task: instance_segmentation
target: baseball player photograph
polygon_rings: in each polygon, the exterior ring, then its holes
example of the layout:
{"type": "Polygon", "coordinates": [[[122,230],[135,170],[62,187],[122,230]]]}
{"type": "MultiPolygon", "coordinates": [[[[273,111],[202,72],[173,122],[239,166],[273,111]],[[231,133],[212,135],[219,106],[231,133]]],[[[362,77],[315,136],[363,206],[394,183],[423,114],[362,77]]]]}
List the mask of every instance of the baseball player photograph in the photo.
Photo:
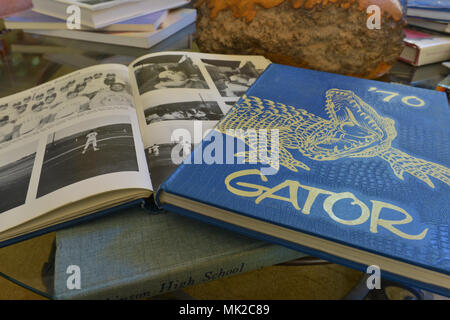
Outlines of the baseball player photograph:
{"type": "Polygon", "coordinates": [[[39,183],[37,196],[40,197],[80,181],[105,174],[124,171],[139,171],[132,127],[127,116],[114,116],[114,121],[121,121],[117,123],[98,126],[99,119],[94,118],[65,128],[49,134],[46,147],[39,183]]]}

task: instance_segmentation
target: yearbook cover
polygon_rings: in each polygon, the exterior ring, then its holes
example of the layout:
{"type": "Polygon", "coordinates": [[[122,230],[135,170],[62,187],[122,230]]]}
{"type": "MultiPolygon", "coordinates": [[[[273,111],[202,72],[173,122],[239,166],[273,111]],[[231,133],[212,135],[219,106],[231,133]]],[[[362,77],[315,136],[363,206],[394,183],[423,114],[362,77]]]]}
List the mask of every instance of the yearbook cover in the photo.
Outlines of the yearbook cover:
{"type": "Polygon", "coordinates": [[[158,204],[166,209],[277,243],[365,271],[368,265],[378,265],[383,276],[449,295],[450,281],[449,199],[450,193],[450,114],[445,94],[433,91],[272,64],[168,180],[162,186],[157,195],[158,204]]]}
{"type": "Polygon", "coordinates": [[[147,298],[206,282],[305,257],[302,253],[276,245],[256,240],[191,219],[167,212],[159,214],[150,214],[145,209],[132,208],[88,223],[84,223],[56,233],[56,242],[54,296],[58,299],[139,299],[147,298]],[[67,286],[67,268],[72,265],[78,265],[83,272],[81,290],[70,290],[67,286]]]}

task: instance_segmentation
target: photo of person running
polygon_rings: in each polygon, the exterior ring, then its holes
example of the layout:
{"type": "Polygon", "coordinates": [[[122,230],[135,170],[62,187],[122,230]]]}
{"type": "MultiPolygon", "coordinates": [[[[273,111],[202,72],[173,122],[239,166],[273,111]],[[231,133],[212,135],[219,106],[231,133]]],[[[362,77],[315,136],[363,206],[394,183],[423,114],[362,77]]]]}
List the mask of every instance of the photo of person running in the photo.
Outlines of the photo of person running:
{"type": "Polygon", "coordinates": [[[92,144],[93,150],[96,151],[100,150],[97,146],[97,137],[98,133],[96,131],[92,130],[86,135],[87,140],[84,148],[82,152],[82,154],[85,154],[91,144],[92,144]]]}

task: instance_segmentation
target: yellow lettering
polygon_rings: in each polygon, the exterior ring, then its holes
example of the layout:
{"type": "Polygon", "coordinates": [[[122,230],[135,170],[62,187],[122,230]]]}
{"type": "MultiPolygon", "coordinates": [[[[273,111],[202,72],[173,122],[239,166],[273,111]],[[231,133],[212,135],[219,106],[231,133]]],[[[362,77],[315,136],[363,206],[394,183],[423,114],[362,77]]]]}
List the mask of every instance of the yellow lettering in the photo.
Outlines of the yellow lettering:
{"type": "Polygon", "coordinates": [[[421,107],[425,105],[425,102],[421,99],[417,97],[413,96],[407,96],[402,99],[402,102],[410,106],[415,107],[421,107]],[[412,103],[409,101],[414,100],[418,102],[419,103],[412,103]]]}
{"type": "Polygon", "coordinates": [[[289,202],[293,205],[295,209],[300,210],[300,208],[298,204],[298,189],[300,185],[298,182],[290,180],[286,180],[286,181],[270,189],[263,193],[257,198],[255,202],[258,204],[259,203],[266,198],[272,198],[284,201],[289,202]],[[289,198],[284,197],[276,195],[274,193],[286,187],[290,188],[289,189],[289,198]]]}
{"type": "Polygon", "coordinates": [[[341,193],[335,193],[326,198],[323,205],[324,209],[332,219],[342,224],[349,225],[358,225],[363,223],[367,221],[370,216],[370,211],[368,207],[362,202],[355,197],[352,193],[348,192],[341,193]],[[356,205],[360,206],[361,210],[360,216],[356,219],[352,220],[345,220],[338,217],[334,214],[333,209],[334,204],[338,201],[347,198],[354,199],[351,203],[352,205],[356,205]]]}
{"type": "MultiPolygon", "coordinates": [[[[268,181],[266,177],[260,173],[260,171],[256,169],[250,169],[248,170],[244,170],[235,172],[227,176],[225,180],[225,184],[228,190],[234,194],[246,197],[258,197],[262,192],[268,188],[250,184],[246,183],[245,186],[249,187],[253,187],[256,191],[247,191],[238,189],[231,186],[230,184],[233,179],[243,176],[252,175],[259,175],[264,183],[268,181]]],[[[241,183],[237,183],[237,185],[244,185],[241,183]]]]}
{"type": "Polygon", "coordinates": [[[272,188],[251,183],[239,181],[233,183],[237,186],[249,189],[241,189],[231,186],[232,182],[237,178],[245,176],[254,175],[259,176],[262,182],[268,182],[268,178],[256,169],[236,171],[225,178],[225,184],[228,190],[237,195],[245,197],[256,198],[255,203],[258,204],[263,200],[269,198],[291,203],[295,209],[300,211],[304,214],[310,214],[311,209],[315,201],[320,194],[329,195],[323,202],[323,207],[326,213],[335,221],[341,224],[348,225],[360,225],[366,222],[370,217],[370,233],[378,233],[378,225],[400,237],[411,240],[420,240],[424,238],[428,232],[428,228],[424,229],[420,234],[412,235],[403,232],[395,227],[397,225],[404,225],[413,221],[412,216],[403,209],[395,205],[375,200],[371,200],[372,204],[372,211],[351,192],[347,192],[337,193],[313,187],[303,185],[296,181],[290,180],[285,181],[272,188]],[[348,199],[352,200],[351,205],[358,205],[362,211],[357,219],[347,220],[337,217],[333,210],[334,206],[338,201],[348,199]],[[391,220],[381,219],[380,215],[383,208],[394,210],[403,214],[405,217],[400,220],[391,220]],[[305,189],[308,193],[303,208],[301,209],[298,202],[298,196],[299,188],[305,189]],[[285,188],[289,188],[289,196],[287,197],[275,194],[285,188]]]}
{"type": "Polygon", "coordinates": [[[302,212],[304,214],[310,214],[310,210],[315,200],[319,194],[333,194],[335,193],[331,192],[317,188],[302,185],[302,188],[309,191],[308,194],[307,198],[303,207],[302,212]]]}
{"type": "Polygon", "coordinates": [[[427,228],[417,235],[410,235],[403,232],[394,227],[394,225],[403,225],[409,223],[413,220],[410,214],[401,208],[392,204],[374,200],[370,200],[373,204],[371,216],[370,232],[377,233],[377,229],[378,225],[383,227],[400,237],[407,239],[414,240],[420,240],[424,238],[429,228],[427,228]],[[405,215],[405,218],[401,220],[385,220],[379,218],[380,213],[383,208],[391,209],[401,213],[405,215]]]}

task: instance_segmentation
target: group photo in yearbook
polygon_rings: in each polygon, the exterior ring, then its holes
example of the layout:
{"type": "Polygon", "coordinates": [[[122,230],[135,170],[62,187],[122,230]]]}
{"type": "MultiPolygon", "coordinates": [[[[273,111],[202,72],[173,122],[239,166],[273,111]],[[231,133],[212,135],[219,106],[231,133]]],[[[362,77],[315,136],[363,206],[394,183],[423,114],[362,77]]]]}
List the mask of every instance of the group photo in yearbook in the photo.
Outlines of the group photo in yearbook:
{"type": "Polygon", "coordinates": [[[88,111],[97,110],[103,107],[117,106],[121,106],[133,108],[133,101],[130,87],[126,80],[114,72],[92,72],[77,80],[72,79],[54,86],[41,92],[37,92],[32,95],[21,96],[19,100],[14,100],[3,105],[0,111],[0,147],[3,142],[8,142],[20,137],[22,137],[46,128],[50,125],[57,123],[69,117],[78,115],[88,111]]]}
{"type": "Polygon", "coordinates": [[[150,91],[161,89],[177,88],[202,89],[209,89],[204,77],[198,67],[190,57],[186,55],[162,55],[144,59],[133,65],[140,96],[150,91]]]}

